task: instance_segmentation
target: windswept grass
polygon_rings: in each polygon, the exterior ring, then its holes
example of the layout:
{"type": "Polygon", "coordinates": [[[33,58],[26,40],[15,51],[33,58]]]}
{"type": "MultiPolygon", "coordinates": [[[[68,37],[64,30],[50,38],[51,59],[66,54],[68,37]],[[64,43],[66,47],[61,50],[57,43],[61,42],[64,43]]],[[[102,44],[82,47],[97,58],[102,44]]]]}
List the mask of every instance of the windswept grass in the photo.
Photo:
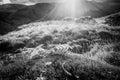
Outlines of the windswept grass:
{"type": "Polygon", "coordinates": [[[20,30],[12,32],[0,37],[0,79],[3,80],[119,80],[120,78],[120,58],[119,41],[120,39],[119,28],[114,28],[103,23],[97,23],[96,19],[94,19],[90,17],[87,17],[78,19],[67,18],[63,20],[56,21],[52,21],[36,22],[24,25],[19,27],[21,29],[20,30]],[[114,32],[117,31],[117,33],[114,32]]]}

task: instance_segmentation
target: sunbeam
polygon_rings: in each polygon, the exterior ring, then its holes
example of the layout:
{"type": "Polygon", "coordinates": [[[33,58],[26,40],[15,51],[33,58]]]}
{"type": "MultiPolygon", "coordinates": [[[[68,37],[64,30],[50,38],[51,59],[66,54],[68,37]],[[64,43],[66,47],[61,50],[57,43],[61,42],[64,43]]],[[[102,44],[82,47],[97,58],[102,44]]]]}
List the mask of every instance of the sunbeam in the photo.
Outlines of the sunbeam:
{"type": "Polygon", "coordinates": [[[70,0],[68,1],[69,0],[65,1],[65,5],[64,3],[65,7],[71,15],[71,16],[75,16],[76,12],[77,2],[77,0],[70,0]]]}
{"type": "Polygon", "coordinates": [[[60,5],[58,10],[62,9],[62,12],[71,17],[77,17],[79,14],[79,16],[83,16],[87,11],[89,11],[90,8],[88,7],[89,5],[88,6],[86,2],[88,1],[82,0],[64,0],[64,3],[61,7],[60,5]]]}
{"type": "Polygon", "coordinates": [[[94,1],[86,0],[61,0],[63,1],[61,5],[58,6],[57,4],[57,8],[54,9],[57,9],[53,11],[56,11],[54,15],[58,15],[64,17],[77,17],[88,16],[92,16],[90,15],[94,16],[99,13],[103,13],[105,8],[103,8],[107,5],[100,6],[102,5],[99,5],[99,3],[94,1]]]}

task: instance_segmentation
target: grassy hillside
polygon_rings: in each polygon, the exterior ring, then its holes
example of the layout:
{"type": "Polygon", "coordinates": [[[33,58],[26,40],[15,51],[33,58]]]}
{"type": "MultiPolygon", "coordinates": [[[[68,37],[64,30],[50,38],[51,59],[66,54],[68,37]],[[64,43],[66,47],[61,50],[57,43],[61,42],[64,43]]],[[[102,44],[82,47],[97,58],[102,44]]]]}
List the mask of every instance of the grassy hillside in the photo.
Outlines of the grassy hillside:
{"type": "MultiPolygon", "coordinates": [[[[20,26],[24,24],[27,24],[33,22],[37,20],[41,21],[50,20],[54,20],[58,19],[57,20],[61,19],[65,17],[70,17],[72,15],[70,11],[71,10],[70,7],[64,6],[67,4],[65,3],[40,3],[33,5],[28,5],[30,6],[23,5],[19,3],[20,4],[8,4],[0,5],[0,34],[2,35],[7,34],[7,33],[18,29],[18,26],[20,26]]],[[[99,17],[103,16],[102,17],[110,14],[115,13],[120,11],[120,7],[118,2],[118,5],[117,3],[111,4],[110,2],[106,3],[101,3],[91,2],[85,1],[83,0],[81,5],[81,2],[78,2],[77,6],[76,4],[76,13],[74,17],[77,17],[78,18],[82,16],[90,16],[95,17],[99,17]]],[[[25,1],[26,3],[26,0],[25,1]]]]}
{"type": "Polygon", "coordinates": [[[107,24],[104,20],[100,19],[96,19],[88,17],[83,17],[85,18],[74,19],[70,18],[66,18],[62,20],[54,21],[54,20],[38,22],[35,22],[21,26],[19,26],[19,30],[11,32],[5,35],[1,36],[0,37],[0,79],[3,80],[119,80],[120,78],[120,48],[119,50],[120,44],[120,31],[119,33],[120,27],[118,26],[112,26],[107,24]]]}

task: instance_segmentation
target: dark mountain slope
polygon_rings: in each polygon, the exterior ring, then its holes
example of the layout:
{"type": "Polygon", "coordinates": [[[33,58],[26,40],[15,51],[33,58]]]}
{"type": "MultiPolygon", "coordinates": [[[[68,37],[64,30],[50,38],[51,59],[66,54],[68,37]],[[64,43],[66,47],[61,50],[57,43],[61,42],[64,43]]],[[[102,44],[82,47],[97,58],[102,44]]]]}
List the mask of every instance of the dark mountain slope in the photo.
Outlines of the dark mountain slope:
{"type": "Polygon", "coordinates": [[[118,13],[112,14],[108,16],[105,17],[105,21],[107,21],[105,23],[111,26],[115,26],[113,27],[118,26],[120,26],[120,12],[118,13]]]}
{"type": "Polygon", "coordinates": [[[11,7],[13,4],[9,4],[10,7],[5,8],[3,7],[5,6],[0,7],[3,9],[0,11],[0,34],[4,34],[10,31],[17,29],[17,27],[23,24],[29,23],[36,20],[41,19],[42,17],[47,15],[55,6],[54,2],[53,4],[41,3],[43,4],[38,4],[31,6],[23,7],[19,8],[21,7],[17,8],[19,7],[11,7]]]}

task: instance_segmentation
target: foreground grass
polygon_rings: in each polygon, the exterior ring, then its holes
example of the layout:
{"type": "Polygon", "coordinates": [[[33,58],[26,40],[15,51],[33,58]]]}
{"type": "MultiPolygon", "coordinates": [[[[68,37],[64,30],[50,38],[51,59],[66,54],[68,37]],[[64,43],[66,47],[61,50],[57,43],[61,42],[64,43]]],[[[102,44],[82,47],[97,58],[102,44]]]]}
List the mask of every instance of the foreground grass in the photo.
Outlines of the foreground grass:
{"type": "Polygon", "coordinates": [[[119,27],[114,28],[103,23],[99,23],[94,19],[90,18],[76,19],[68,19],[70,18],[59,21],[54,21],[36,22],[24,25],[19,27],[20,30],[12,32],[0,37],[0,79],[3,80],[119,80],[120,78],[120,67],[119,69],[120,63],[120,57],[119,48],[120,40],[119,27]]]}

